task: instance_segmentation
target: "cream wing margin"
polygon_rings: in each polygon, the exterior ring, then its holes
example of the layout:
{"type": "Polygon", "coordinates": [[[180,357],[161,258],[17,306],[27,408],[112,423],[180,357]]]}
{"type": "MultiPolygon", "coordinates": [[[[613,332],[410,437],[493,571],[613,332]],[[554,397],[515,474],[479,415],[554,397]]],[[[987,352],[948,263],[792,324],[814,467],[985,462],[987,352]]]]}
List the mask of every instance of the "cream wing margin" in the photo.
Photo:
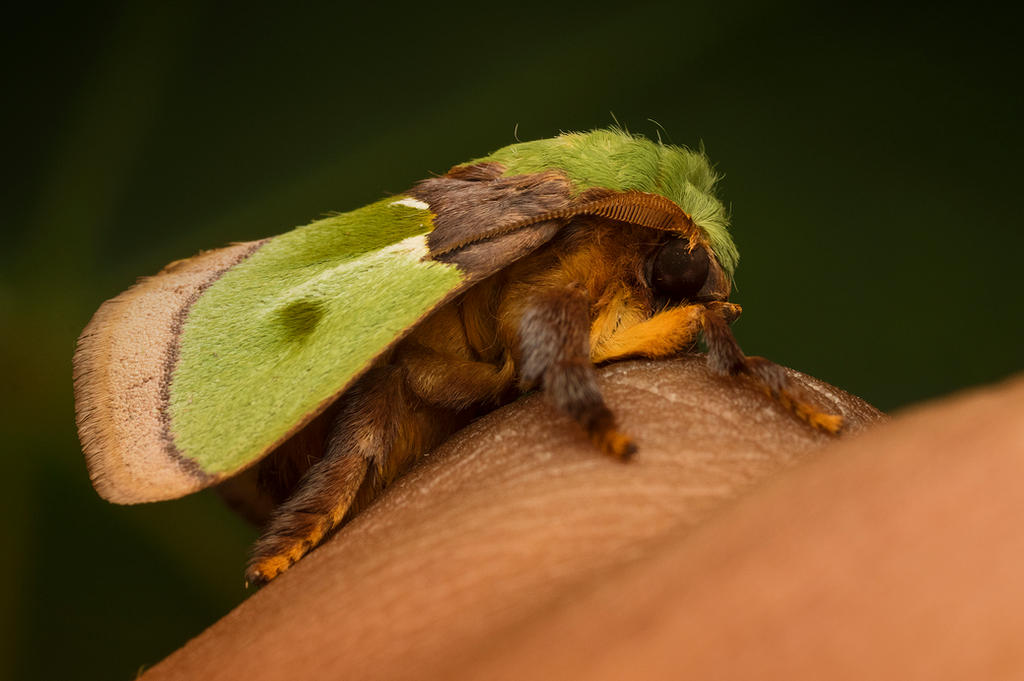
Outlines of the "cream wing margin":
{"type": "Polygon", "coordinates": [[[144,278],[128,290],[101,305],[79,337],[73,363],[76,422],[91,481],[99,494],[111,502],[128,504],[177,498],[215,483],[217,478],[202,473],[196,466],[181,458],[171,443],[166,428],[164,406],[166,388],[177,354],[178,333],[188,309],[201,292],[222,274],[256,250],[264,241],[235,244],[172,263],[155,276],[144,278]]]}

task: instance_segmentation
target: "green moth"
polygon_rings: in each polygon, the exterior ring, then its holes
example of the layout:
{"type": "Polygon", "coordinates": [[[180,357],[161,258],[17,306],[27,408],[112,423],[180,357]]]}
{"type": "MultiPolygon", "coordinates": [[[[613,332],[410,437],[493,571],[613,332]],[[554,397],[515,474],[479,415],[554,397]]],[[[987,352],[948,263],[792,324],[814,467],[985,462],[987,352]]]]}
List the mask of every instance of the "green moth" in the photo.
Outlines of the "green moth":
{"type": "Polygon", "coordinates": [[[715,173],[703,154],[613,130],[600,130],[511,145],[423,182],[402,194],[262,240],[236,244],[174,263],[102,305],[80,336],[74,362],[76,418],[92,482],[102,496],[119,504],[171,499],[223,481],[246,469],[292,471],[262,478],[288,481],[287,485],[262,490],[278,505],[249,567],[249,579],[266,582],[287,568],[418,457],[472,418],[539,384],[601,450],[625,458],[636,448],[617,427],[595,384],[593,364],[631,356],[664,357],[690,349],[703,332],[712,367],[725,374],[747,374],[812,426],[836,431],[840,418],[819,412],[792,393],[783,372],[769,361],[743,356],[728,329],[740,308],[727,301],[738,254],[728,231],[727,211],[714,194],[715,173]]]}

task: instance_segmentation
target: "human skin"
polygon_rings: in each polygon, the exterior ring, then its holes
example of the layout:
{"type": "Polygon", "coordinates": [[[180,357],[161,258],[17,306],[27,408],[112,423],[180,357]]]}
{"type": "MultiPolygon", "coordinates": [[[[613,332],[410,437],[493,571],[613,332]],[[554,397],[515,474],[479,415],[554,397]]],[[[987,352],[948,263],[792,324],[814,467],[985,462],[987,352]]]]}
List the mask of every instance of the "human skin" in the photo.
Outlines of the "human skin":
{"type": "Polygon", "coordinates": [[[146,679],[662,678],[785,679],[1009,678],[1024,671],[1018,644],[1024,625],[1024,540],[1016,530],[1024,505],[1017,488],[1024,475],[1024,382],[1020,381],[912,411],[887,423],[866,403],[805,376],[797,379],[848,419],[847,436],[838,440],[809,430],[742,380],[717,378],[694,357],[668,362],[624,362],[601,370],[602,390],[639,447],[635,460],[624,464],[599,456],[570,421],[534,394],[483,418],[454,437],[320,548],[145,675],[146,679]]]}

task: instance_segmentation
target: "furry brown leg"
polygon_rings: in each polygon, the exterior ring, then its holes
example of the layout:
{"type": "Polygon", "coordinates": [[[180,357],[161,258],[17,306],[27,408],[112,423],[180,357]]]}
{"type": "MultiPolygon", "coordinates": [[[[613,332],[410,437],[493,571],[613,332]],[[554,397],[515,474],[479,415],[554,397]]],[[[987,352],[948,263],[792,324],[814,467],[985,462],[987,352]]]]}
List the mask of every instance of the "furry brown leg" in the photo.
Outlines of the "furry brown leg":
{"type": "Polygon", "coordinates": [[[309,469],[299,484],[298,491],[274,511],[265,531],[255,545],[246,573],[247,582],[259,584],[269,581],[288,568],[319,543],[328,532],[339,524],[355,499],[369,468],[370,458],[355,442],[346,437],[345,424],[336,422],[325,456],[309,469]]]}
{"type": "Polygon", "coordinates": [[[793,385],[782,367],[762,357],[748,357],[743,354],[728,325],[722,308],[709,306],[702,322],[702,327],[708,347],[708,364],[713,371],[725,375],[746,374],[767,394],[798,418],[815,428],[834,434],[841,430],[843,421],[841,416],[827,413],[810,403],[793,385]]]}
{"type": "Polygon", "coordinates": [[[406,384],[407,372],[402,366],[384,366],[368,372],[347,394],[334,419],[327,441],[324,456],[306,472],[293,495],[275,510],[264,533],[255,544],[246,577],[252,583],[264,583],[274,578],[319,544],[329,533],[347,519],[353,509],[362,507],[421,455],[435,446],[465,422],[466,418],[455,411],[433,407],[420,400],[406,384]]]}
{"type": "Polygon", "coordinates": [[[401,373],[392,367],[381,367],[369,372],[350,393],[335,417],[327,438],[324,456],[306,472],[292,496],[275,510],[263,534],[255,545],[246,575],[250,583],[265,583],[280,574],[313,548],[334,528],[338,526],[355,500],[373,461],[379,468],[394,443],[397,413],[404,405],[400,399],[401,373]]]}
{"type": "Polygon", "coordinates": [[[590,300],[581,286],[572,286],[538,295],[525,309],[519,325],[521,360],[520,370],[521,386],[528,387],[540,382],[550,399],[580,424],[599,448],[616,458],[627,458],[637,449],[631,439],[617,430],[613,414],[605,404],[598,387],[589,349],[590,300]]]}
{"type": "Polygon", "coordinates": [[[513,367],[511,361],[499,366],[483,362],[468,360],[453,354],[440,353],[422,345],[409,344],[402,348],[401,361],[407,369],[406,380],[411,391],[429,405],[442,408],[460,410],[483,404],[497,404],[502,396],[508,397],[509,387],[514,386],[513,367]]]}

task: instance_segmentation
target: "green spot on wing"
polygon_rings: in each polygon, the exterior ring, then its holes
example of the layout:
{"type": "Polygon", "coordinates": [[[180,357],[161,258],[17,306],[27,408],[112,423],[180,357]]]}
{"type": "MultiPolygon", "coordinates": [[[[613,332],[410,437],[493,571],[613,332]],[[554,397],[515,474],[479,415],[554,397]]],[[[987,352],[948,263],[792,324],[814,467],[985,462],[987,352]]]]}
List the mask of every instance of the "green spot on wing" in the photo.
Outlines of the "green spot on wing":
{"type": "Polygon", "coordinates": [[[461,282],[462,276],[453,265],[419,261],[425,252],[422,236],[431,230],[430,212],[395,203],[393,197],[358,210],[315,222],[273,239],[210,286],[192,306],[181,334],[179,360],[171,382],[169,411],[173,438],[178,449],[209,473],[231,472],[252,461],[339,389],[461,282]]]}
{"type": "Polygon", "coordinates": [[[327,302],[320,298],[311,298],[288,303],[280,308],[275,312],[278,323],[282,326],[283,335],[299,338],[312,333],[323,317],[327,308],[327,302]]]}

